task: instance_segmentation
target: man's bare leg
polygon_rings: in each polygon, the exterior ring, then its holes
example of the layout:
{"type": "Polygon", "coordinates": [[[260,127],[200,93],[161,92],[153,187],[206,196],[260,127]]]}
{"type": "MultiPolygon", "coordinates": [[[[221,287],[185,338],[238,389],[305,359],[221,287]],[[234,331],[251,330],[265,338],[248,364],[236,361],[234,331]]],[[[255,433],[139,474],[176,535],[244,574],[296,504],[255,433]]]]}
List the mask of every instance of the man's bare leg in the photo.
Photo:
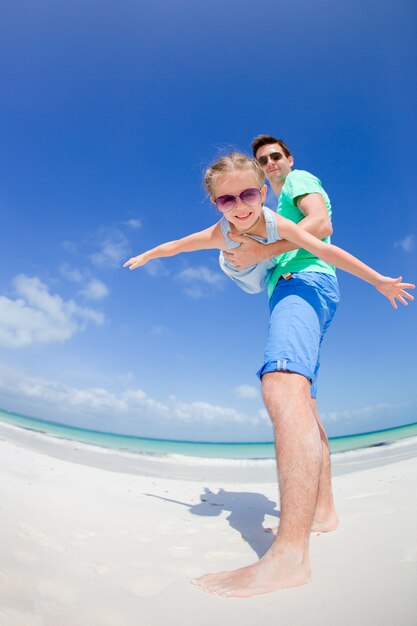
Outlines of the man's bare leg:
{"type": "MultiPolygon", "coordinates": [[[[339,523],[334,504],[331,480],[330,448],[327,435],[318,413],[316,399],[310,398],[311,408],[315,416],[319,429],[322,446],[322,460],[319,483],[315,512],[311,532],[329,532],[337,529],[339,523]]],[[[268,528],[267,531],[277,534],[278,527],[268,528]]]]}
{"type": "Polygon", "coordinates": [[[232,571],[206,575],[192,582],[211,593],[228,596],[248,597],[306,583],[310,580],[309,539],[317,497],[321,465],[322,447],[318,425],[310,404],[310,385],[307,379],[297,374],[286,372],[273,372],[263,375],[262,385],[265,404],[273,424],[274,432],[281,501],[281,519],[277,535],[270,549],[260,560],[252,565],[232,571]]]}
{"type": "Polygon", "coordinates": [[[317,499],[312,527],[312,532],[329,532],[334,530],[338,527],[339,523],[335,508],[331,480],[331,472],[330,449],[327,435],[318,413],[316,400],[311,397],[311,407],[316,419],[319,428],[322,445],[322,461],[317,499]]]}

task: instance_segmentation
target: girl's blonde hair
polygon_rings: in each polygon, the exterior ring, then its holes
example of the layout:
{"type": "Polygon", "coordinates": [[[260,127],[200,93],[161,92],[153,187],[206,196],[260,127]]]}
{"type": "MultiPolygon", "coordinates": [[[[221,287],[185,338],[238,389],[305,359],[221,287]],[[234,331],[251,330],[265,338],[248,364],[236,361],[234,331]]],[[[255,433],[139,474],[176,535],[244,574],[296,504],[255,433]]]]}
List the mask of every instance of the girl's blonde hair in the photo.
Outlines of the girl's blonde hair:
{"type": "Polygon", "coordinates": [[[260,186],[264,185],[265,175],[257,161],[242,153],[234,152],[222,157],[207,168],[204,174],[204,185],[206,190],[212,198],[214,195],[214,186],[217,179],[222,175],[230,173],[236,170],[240,170],[247,169],[253,171],[257,178],[260,186]]]}

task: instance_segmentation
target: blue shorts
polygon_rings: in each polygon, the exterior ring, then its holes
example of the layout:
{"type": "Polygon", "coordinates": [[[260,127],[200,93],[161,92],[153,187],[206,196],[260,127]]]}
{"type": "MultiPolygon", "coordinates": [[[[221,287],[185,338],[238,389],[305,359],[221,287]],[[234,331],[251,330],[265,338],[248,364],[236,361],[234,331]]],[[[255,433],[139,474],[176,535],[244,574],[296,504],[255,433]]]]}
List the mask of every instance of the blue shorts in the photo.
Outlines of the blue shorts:
{"type": "Polygon", "coordinates": [[[263,367],[258,372],[259,379],[266,373],[277,371],[287,371],[300,374],[311,380],[311,396],[315,398],[317,394],[317,379],[320,362],[320,348],[325,334],[335,314],[339,300],[339,290],[336,278],[327,274],[311,272],[294,273],[290,280],[280,279],[270,299],[270,320],[263,367]]]}

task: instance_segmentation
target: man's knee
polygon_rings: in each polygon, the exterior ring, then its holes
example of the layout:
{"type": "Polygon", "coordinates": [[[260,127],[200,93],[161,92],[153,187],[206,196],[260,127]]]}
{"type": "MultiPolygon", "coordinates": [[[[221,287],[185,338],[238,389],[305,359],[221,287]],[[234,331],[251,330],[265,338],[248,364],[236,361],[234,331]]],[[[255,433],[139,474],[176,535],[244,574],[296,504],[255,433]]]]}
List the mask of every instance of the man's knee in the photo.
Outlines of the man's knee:
{"type": "MultiPolygon", "coordinates": [[[[301,392],[310,391],[310,380],[303,375],[295,372],[287,371],[275,371],[266,373],[262,377],[262,389],[269,389],[273,388],[280,389],[284,388],[297,390],[301,392]]],[[[310,392],[308,396],[310,399],[310,392]]]]}
{"type": "Polygon", "coordinates": [[[271,418],[288,410],[291,411],[293,405],[301,403],[310,404],[310,381],[305,377],[297,373],[276,371],[267,373],[262,378],[262,391],[265,404],[271,418]]]}

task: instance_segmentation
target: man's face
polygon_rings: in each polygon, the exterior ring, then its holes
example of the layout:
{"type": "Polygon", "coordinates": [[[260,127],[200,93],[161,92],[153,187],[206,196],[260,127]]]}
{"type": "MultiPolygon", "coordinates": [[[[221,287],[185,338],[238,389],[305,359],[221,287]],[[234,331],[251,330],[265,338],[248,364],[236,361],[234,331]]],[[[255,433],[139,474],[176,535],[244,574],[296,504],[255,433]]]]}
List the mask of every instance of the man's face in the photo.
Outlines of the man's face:
{"type": "Polygon", "coordinates": [[[255,159],[263,161],[260,164],[265,173],[266,177],[271,184],[278,184],[285,180],[286,177],[290,172],[294,162],[292,156],[287,157],[279,144],[266,144],[257,150],[255,159]],[[266,158],[268,160],[264,162],[266,158]]]}

